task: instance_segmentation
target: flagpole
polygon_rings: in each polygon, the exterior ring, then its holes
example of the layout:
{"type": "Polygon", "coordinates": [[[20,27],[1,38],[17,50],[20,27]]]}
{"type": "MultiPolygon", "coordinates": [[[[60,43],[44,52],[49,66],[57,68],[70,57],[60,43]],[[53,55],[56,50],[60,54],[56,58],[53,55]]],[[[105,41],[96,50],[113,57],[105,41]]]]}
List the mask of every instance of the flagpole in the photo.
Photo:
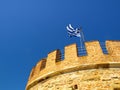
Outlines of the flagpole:
{"type": "Polygon", "coordinates": [[[84,40],[84,35],[81,29],[81,37],[80,37],[81,49],[85,47],[82,46],[84,46],[85,38],[84,40]]]}
{"type": "Polygon", "coordinates": [[[80,36],[80,43],[81,47],[80,47],[82,51],[82,40],[80,36]]]}
{"type": "Polygon", "coordinates": [[[83,32],[80,33],[82,33],[81,37],[82,35],[83,41],[84,43],[85,41],[83,32]]]}

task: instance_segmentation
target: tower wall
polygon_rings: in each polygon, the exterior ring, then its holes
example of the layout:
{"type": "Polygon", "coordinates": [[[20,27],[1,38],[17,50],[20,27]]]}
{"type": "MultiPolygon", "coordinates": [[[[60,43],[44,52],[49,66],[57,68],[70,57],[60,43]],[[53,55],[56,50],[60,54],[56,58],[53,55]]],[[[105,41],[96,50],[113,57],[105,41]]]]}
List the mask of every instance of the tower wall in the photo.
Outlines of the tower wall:
{"type": "Polygon", "coordinates": [[[106,41],[106,47],[108,51],[108,54],[104,54],[102,50],[98,41],[94,41],[90,42],[85,42],[86,52],[87,50],[87,55],[85,56],[78,56],[78,54],[77,45],[75,44],[70,45],[65,47],[65,58],[64,60],[60,60],[61,56],[61,54],[59,50],[56,50],[48,54],[47,58],[39,61],[36,66],[32,69],[26,88],[26,90],[75,90],[73,89],[82,90],[118,90],[118,87],[120,90],[120,41],[106,41]],[[42,70],[41,68],[42,66],[42,70]]]}

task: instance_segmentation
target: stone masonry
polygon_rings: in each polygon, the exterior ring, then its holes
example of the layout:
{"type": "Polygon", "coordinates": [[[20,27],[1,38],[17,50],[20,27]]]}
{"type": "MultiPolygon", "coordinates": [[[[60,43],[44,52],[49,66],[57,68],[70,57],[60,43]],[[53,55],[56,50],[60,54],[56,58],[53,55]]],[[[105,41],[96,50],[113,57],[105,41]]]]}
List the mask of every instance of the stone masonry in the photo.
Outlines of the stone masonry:
{"type": "Polygon", "coordinates": [[[89,42],[85,42],[86,52],[87,50],[87,55],[85,56],[78,56],[78,54],[77,45],[75,44],[70,45],[65,47],[64,56],[64,60],[61,60],[61,52],[58,50],[53,51],[48,54],[47,58],[43,59],[40,60],[32,70],[29,77],[28,82],[26,86],[26,90],[120,90],[120,41],[106,41],[106,46],[108,53],[109,54],[104,54],[102,50],[98,41],[93,41],[89,42]]]}

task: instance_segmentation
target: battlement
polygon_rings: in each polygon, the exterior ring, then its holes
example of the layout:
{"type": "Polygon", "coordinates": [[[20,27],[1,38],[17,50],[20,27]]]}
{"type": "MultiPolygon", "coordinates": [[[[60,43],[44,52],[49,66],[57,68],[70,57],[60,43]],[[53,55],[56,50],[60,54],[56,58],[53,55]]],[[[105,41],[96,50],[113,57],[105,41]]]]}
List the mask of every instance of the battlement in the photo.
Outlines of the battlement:
{"type": "Polygon", "coordinates": [[[85,42],[85,46],[87,53],[87,55],[85,56],[78,56],[78,51],[77,46],[76,44],[72,44],[65,47],[64,52],[64,60],[61,60],[61,54],[60,50],[56,50],[49,53],[46,59],[44,59],[40,60],[32,70],[30,74],[29,79],[27,84],[26,89],[27,90],[31,87],[37,83],[42,81],[46,79],[63,73],[70,72],[77,70],[95,69],[106,68],[120,68],[120,41],[106,41],[106,46],[108,53],[109,54],[104,54],[102,50],[99,42],[97,41],[93,41],[91,42],[85,42]]]}

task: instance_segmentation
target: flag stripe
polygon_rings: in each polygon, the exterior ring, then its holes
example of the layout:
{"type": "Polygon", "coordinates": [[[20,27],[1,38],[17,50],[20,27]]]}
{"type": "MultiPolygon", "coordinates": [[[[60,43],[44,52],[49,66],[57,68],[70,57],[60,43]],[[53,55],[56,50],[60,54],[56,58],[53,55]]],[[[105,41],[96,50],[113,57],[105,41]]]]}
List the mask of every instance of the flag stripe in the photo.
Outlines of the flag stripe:
{"type": "Polygon", "coordinates": [[[71,36],[80,37],[81,37],[81,35],[80,32],[82,32],[78,29],[76,28],[75,30],[71,25],[70,23],[69,26],[66,27],[69,35],[71,36]]]}

